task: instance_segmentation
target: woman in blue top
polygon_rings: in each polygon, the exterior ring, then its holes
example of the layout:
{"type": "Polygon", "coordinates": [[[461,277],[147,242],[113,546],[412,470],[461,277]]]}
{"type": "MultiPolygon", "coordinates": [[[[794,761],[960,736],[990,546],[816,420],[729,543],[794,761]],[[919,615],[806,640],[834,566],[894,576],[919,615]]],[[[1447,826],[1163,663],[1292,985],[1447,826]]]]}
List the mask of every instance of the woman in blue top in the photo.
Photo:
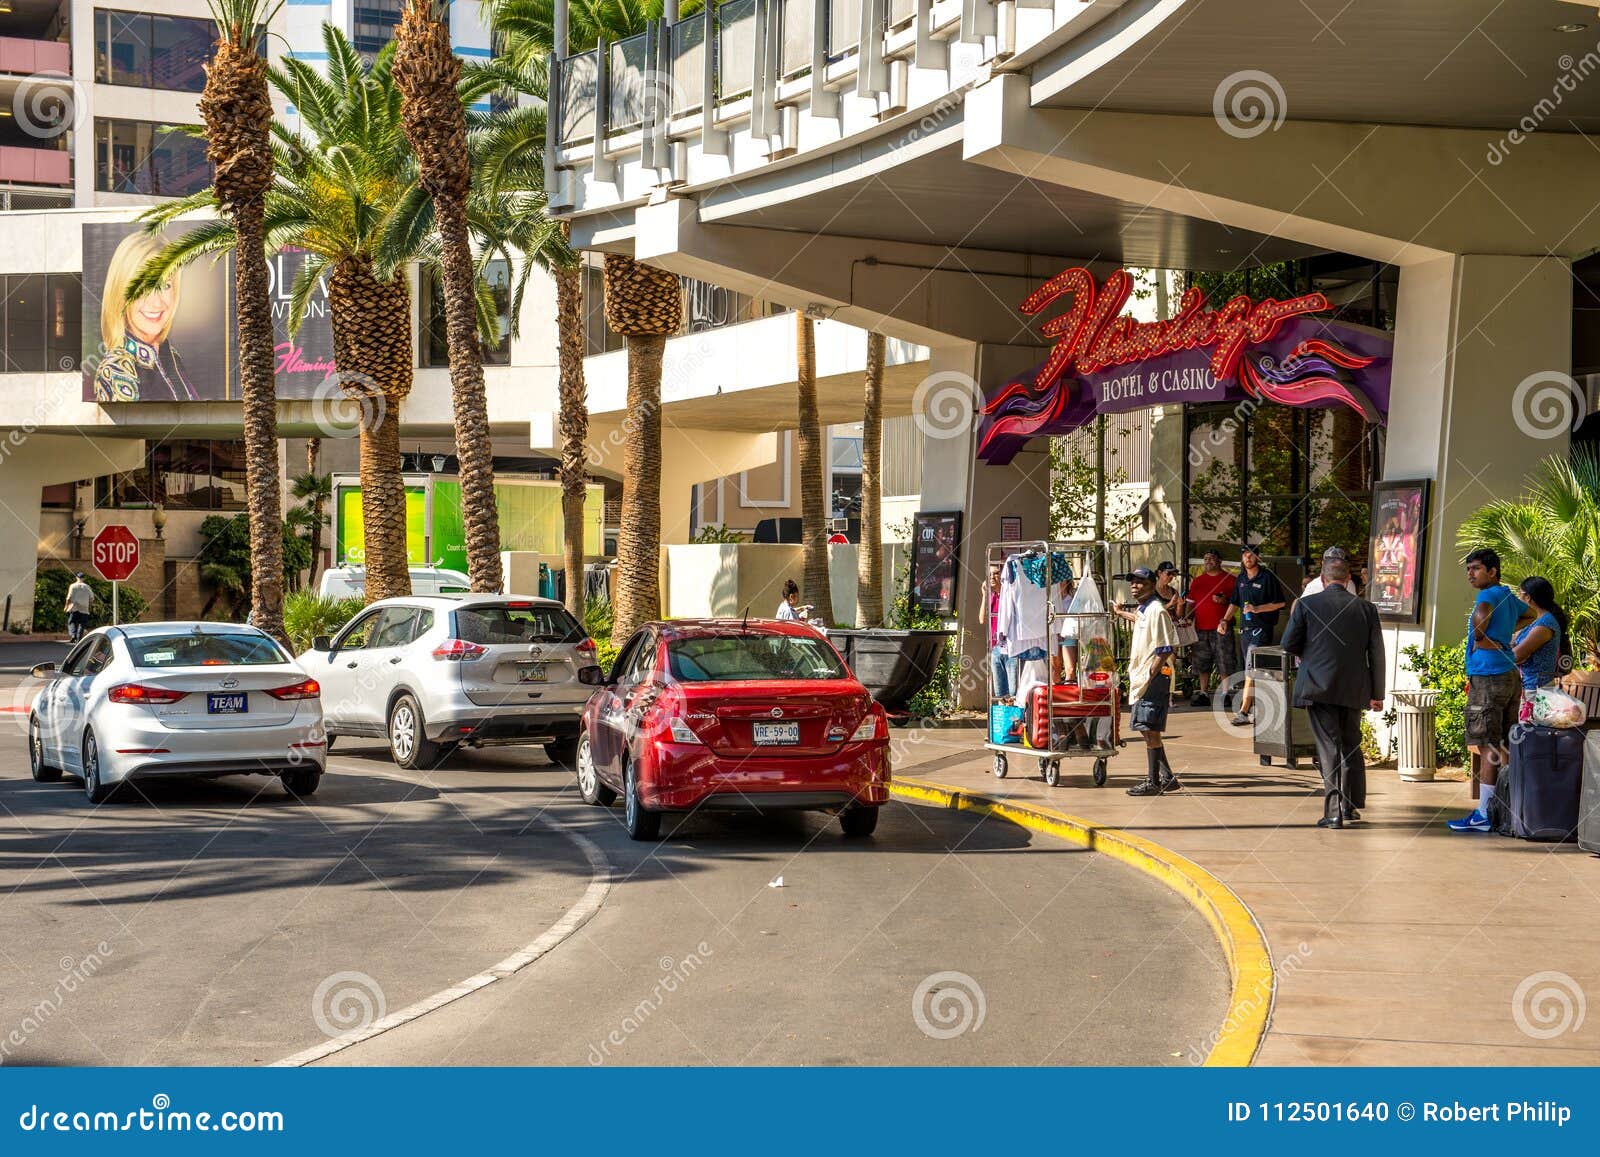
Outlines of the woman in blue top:
{"type": "Polygon", "coordinates": [[[1535,616],[1513,636],[1513,654],[1523,686],[1522,720],[1526,722],[1531,715],[1531,703],[1535,689],[1552,681],[1560,671],[1570,667],[1570,643],[1568,637],[1568,617],[1556,600],[1552,584],[1541,576],[1531,576],[1523,580],[1517,590],[1518,596],[1535,616]]]}

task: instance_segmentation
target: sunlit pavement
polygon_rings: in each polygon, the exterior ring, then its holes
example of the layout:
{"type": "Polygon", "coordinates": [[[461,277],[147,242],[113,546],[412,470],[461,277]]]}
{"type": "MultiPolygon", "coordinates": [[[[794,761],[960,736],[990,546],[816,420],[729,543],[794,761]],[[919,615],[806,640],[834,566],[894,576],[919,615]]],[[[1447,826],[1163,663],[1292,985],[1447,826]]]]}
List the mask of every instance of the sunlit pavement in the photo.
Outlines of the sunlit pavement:
{"type": "Polygon", "coordinates": [[[668,823],[661,843],[633,844],[622,831],[620,811],[583,806],[567,771],[548,765],[537,748],[464,753],[428,777],[398,772],[379,744],[341,741],[312,803],[293,803],[274,779],[160,785],[91,809],[75,780],[35,785],[28,776],[21,713],[0,720],[0,1044],[6,1064],[271,1063],[409,1006],[494,964],[556,924],[592,883],[591,861],[569,833],[585,834],[610,862],[611,887],[599,912],[566,941],[519,973],[329,1058],[336,1064],[1192,1063],[1227,1012],[1226,974],[1206,923],[1174,894],[1122,865],[997,821],[894,803],[871,841],[845,841],[831,817],[695,817],[668,823]]]}
{"type": "Polygon", "coordinates": [[[1035,802],[1147,837],[1190,858],[1228,884],[1252,910],[1266,933],[1277,971],[1276,1005],[1257,1064],[1600,1064],[1600,1018],[1584,1014],[1591,999],[1600,999],[1600,859],[1565,846],[1447,832],[1443,822],[1472,810],[1465,782],[1402,783],[1394,771],[1372,771],[1363,823],[1338,832],[1313,827],[1321,812],[1320,777],[1307,759],[1292,771],[1279,759],[1266,768],[1250,750],[1249,733],[1207,710],[1174,709],[1168,734],[1170,759],[1185,789],[1153,799],[1128,797],[1124,790],[1145,775],[1143,749],[1131,744],[1111,763],[1107,787],[1091,787],[1088,761],[1065,761],[1059,787],[1047,788],[1030,760],[1011,759],[1008,778],[996,780],[976,729],[933,729],[896,733],[896,772],[1024,802],[1035,802]]]}

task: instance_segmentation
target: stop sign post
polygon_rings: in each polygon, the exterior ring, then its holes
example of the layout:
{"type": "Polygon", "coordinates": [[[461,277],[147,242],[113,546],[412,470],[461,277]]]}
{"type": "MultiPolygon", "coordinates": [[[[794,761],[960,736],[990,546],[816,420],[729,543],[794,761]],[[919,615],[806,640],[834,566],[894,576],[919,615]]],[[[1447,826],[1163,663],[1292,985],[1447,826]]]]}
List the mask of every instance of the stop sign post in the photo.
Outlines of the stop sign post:
{"type": "Polygon", "coordinates": [[[102,528],[92,541],[91,560],[100,577],[112,583],[112,623],[119,623],[119,585],[134,573],[139,563],[140,549],[138,539],[128,527],[121,525],[109,525],[102,528]]]}

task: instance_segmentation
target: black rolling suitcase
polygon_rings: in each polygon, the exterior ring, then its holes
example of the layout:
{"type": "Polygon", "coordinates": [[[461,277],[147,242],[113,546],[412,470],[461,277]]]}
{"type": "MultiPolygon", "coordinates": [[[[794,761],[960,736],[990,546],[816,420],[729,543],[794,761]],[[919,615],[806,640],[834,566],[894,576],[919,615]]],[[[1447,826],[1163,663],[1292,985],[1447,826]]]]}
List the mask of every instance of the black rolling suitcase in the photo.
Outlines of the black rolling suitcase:
{"type": "Polygon", "coordinates": [[[1577,835],[1577,841],[1581,849],[1589,852],[1600,853],[1600,731],[1588,731],[1585,738],[1583,779],[1577,835]]]}
{"type": "Polygon", "coordinates": [[[1578,728],[1553,728],[1536,725],[1521,725],[1515,730],[1509,767],[1502,770],[1497,780],[1491,818],[1494,832],[1529,840],[1561,842],[1575,838],[1579,821],[1580,801],[1585,770],[1585,732],[1578,728]]]}

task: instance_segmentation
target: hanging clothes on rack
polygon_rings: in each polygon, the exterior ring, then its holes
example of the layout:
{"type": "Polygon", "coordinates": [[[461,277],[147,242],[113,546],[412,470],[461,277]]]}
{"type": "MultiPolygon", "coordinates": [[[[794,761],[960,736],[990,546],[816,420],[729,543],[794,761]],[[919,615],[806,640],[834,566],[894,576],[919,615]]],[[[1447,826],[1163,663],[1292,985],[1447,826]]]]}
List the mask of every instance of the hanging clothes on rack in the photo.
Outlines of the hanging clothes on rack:
{"type": "Polygon", "coordinates": [[[1050,612],[1064,612],[1069,601],[1062,584],[1072,579],[1071,567],[1062,553],[1031,550],[1016,555],[1008,560],[1002,572],[1002,585],[998,618],[998,631],[1008,656],[1020,666],[1017,682],[1019,699],[1023,685],[1049,681],[1048,652],[1050,645],[1050,612]]]}

